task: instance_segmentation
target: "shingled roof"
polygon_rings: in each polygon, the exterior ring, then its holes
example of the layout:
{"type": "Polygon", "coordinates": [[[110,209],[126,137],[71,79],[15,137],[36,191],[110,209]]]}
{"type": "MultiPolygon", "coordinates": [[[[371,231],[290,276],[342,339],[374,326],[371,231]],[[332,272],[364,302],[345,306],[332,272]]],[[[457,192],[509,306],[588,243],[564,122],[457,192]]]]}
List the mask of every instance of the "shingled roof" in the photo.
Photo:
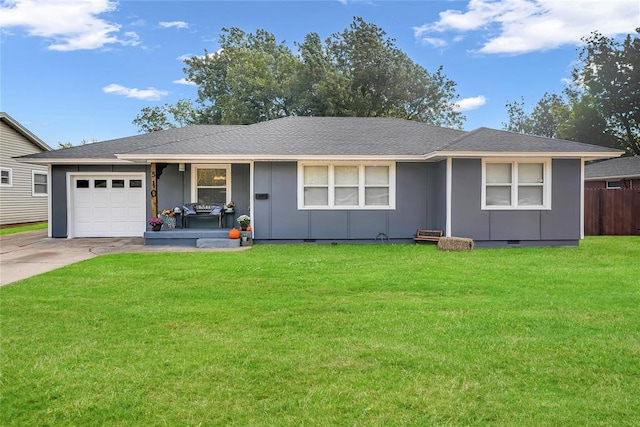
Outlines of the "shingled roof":
{"type": "Polygon", "coordinates": [[[592,163],[585,166],[585,179],[589,180],[619,178],[640,178],[640,156],[634,156],[632,157],[623,157],[592,163]]]}
{"type": "Polygon", "coordinates": [[[238,126],[194,125],[183,127],[159,131],[122,138],[91,143],[55,150],[36,156],[30,155],[23,158],[66,159],[101,159],[116,160],[116,154],[125,153],[137,150],[158,147],[159,151],[162,145],[185,141],[198,137],[207,137],[236,127],[238,126]]]}
{"type": "Polygon", "coordinates": [[[533,153],[580,153],[601,152],[621,153],[620,151],[606,147],[565,140],[543,137],[481,127],[460,137],[440,150],[442,151],[453,152],[505,152],[518,153],[522,152],[533,153]]]}
{"type": "Polygon", "coordinates": [[[150,147],[128,152],[128,154],[145,155],[170,154],[177,155],[235,155],[268,156],[378,156],[382,155],[397,156],[423,155],[436,149],[445,141],[449,141],[465,133],[464,131],[427,125],[423,123],[393,118],[314,117],[289,117],[237,128],[216,134],[214,138],[203,136],[158,147],[150,147]]]}
{"type": "Polygon", "coordinates": [[[418,159],[436,156],[440,153],[484,153],[488,152],[499,153],[517,152],[536,153],[581,153],[594,158],[615,156],[623,153],[604,147],[483,128],[471,132],[429,125],[424,123],[394,118],[326,117],[287,117],[257,124],[232,126],[222,125],[195,125],[78,146],[24,157],[25,161],[44,163],[98,162],[144,162],[148,160],[165,161],[180,159],[285,159],[373,157],[403,160],[418,159]]]}

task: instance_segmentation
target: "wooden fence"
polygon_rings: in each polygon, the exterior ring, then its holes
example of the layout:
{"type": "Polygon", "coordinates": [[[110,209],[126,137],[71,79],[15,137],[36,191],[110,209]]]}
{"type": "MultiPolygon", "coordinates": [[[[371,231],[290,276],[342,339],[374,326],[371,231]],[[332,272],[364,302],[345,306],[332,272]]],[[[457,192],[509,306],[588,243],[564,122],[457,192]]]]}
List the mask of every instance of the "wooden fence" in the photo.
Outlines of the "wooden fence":
{"type": "Polygon", "coordinates": [[[585,191],[584,209],[585,215],[585,235],[640,235],[640,189],[587,189],[585,191]]]}

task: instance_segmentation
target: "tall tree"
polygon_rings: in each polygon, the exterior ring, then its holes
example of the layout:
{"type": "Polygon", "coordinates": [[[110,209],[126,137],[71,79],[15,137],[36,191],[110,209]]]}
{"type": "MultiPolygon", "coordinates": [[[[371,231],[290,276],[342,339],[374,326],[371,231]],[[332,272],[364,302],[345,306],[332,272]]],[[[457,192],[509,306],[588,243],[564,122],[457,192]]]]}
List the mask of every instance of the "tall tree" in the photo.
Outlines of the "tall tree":
{"type": "Polygon", "coordinates": [[[506,104],[507,112],[509,121],[503,124],[504,129],[511,131],[536,135],[552,138],[558,137],[558,128],[561,122],[565,121],[569,111],[568,107],[562,97],[556,94],[545,93],[535,106],[530,114],[526,113],[524,107],[524,100],[522,97],[520,102],[513,101],[506,104]]]}
{"type": "Polygon", "coordinates": [[[395,46],[395,40],[387,37],[385,30],[356,17],[349,28],[328,38],[323,47],[317,34],[309,34],[300,48],[304,64],[303,75],[310,80],[312,91],[306,107],[312,115],[369,116],[389,116],[410,119],[443,126],[461,127],[464,117],[460,112],[454,110],[455,90],[456,84],[444,75],[442,67],[432,74],[423,67],[415,63],[403,52],[395,46]]]}
{"type": "Polygon", "coordinates": [[[160,107],[146,107],[133,121],[142,132],[191,123],[232,124],[249,124],[291,115],[336,116],[392,116],[452,127],[461,127],[464,115],[454,110],[455,84],[445,76],[441,66],[434,74],[415,63],[395,46],[395,40],[387,38],[384,30],[355,17],[350,27],[330,37],[323,43],[317,34],[310,32],[298,46],[299,52],[297,56],[282,42],[277,42],[275,36],[261,29],[249,34],[237,28],[223,29],[220,38],[220,50],[215,53],[205,52],[204,56],[187,59],[185,71],[188,80],[198,85],[198,97],[194,105],[185,103],[160,107]]]}
{"type": "Polygon", "coordinates": [[[220,50],[212,55],[205,51],[205,56],[185,59],[187,79],[199,85],[197,102],[201,105],[201,121],[214,124],[249,124],[290,115],[293,111],[294,96],[293,91],[299,66],[298,60],[284,43],[277,43],[275,36],[263,30],[259,30],[254,34],[245,32],[237,28],[223,28],[220,38],[220,50]]]}
{"type": "MultiPolygon", "coordinates": [[[[590,36],[583,39],[586,43],[580,52],[579,57],[580,63],[574,69],[572,75],[574,82],[581,88],[594,100],[599,112],[606,120],[610,131],[617,136],[621,142],[621,146],[631,154],[640,155],[640,40],[636,34],[633,38],[630,33],[622,43],[597,32],[593,32],[590,36]]],[[[640,27],[635,31],[640,34],[640,27]]]]}
{"type": "Polygon", "coordinates": [[[184,99],[174,104],[165,104],[162,106],[144,107],[139,115],[133,120],[133,124],[137,126],[143,132],[149,133],[156,130],[180,127],[199,122],[199,113],[190,100],[184,99]]]}

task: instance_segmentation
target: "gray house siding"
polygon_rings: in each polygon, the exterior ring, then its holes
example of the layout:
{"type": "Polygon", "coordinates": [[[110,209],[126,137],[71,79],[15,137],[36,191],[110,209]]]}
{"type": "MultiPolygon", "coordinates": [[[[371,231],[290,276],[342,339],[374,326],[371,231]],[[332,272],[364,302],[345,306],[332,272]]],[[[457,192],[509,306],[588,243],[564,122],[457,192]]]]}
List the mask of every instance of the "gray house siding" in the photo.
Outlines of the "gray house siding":
{"type": "Polygon", "coordinates": [[[48,196],[34,196],[32,191],[33,179],[33,171],[48,173],[47,166],[19,163],[13,157],[39,153],[44,151],[2,120],[0,124],[0,167],[5,168],[11,171],[11,185],[0,185],[0,225],[46,221],[48,216],[48,196]]]}
{"type": "Polygon", "coordinates": [[[381,232],[390,239],[407,240],[412,238],[418,228],[443,228],[445,214],[445,169],[441,163],[396,163],[396,210],[297,210],[297,162],[256,162],[254,168],[254,190],[256,194],[267,194],[268,198],[254,200],[254,236],[256,240],[347,240],[374,241],[381,232]]]}
{"type": "MultiPolygon", "coordinates": [[[[132,166],[116,165],[53,165],[51,172],[51,214],[52,214],[50,227],[51,229],[51,237],[58,238],[64,238],[68,237],[68,211],[67,202],[68,198],[67,189],[67,173],[74,172],[146,172],[146,188],[150,189],[150,174],[149,167],[145,165],[136,165],[132,166]]],[[[147,216],[150,216],[150,199],[147,195],[147,216]]]]}
{"type": "Polygon", "coordinates": [[[531,245],[576,244],[580,237],[580,159],[553,159],[552,164],[552,196],[551,210],[481,210],[482,163],[480,159],[452,159],[452,201],[451,205],[452,235],[473,238],[480,246],[521,245],[526,246],[531,245]]]}

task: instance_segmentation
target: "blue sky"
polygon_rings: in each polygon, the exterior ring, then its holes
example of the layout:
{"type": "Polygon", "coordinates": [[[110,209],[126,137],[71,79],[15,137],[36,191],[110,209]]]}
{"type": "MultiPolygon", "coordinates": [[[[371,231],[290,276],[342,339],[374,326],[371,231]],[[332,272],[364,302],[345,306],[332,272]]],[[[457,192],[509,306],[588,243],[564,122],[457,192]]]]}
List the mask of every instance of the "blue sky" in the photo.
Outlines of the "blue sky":
{"type": "Polygon", "coordinates": [[[356,15],[385,30],[414,61],[434,72],[441,64],[446,75],[457,83],[459,107],[467,117],[464,128],[470,130],[482,126],[501,128],[506,118],[505,104],[522,97],[530,107],[546,92],[560,92],[570,75],[582,37],[595,30],[612,37],[623,37],[640,24],[640,3],[636,0],[481,0],[416,1],[336,0],[313,1],[218,1],[0,0],[0,108],[54,148],[61,142],[99,141],[138,134],[132,121],[143,107],[171,103],[184,98],[196,99],[196,87],[184,81],[182,58],[218,50],[217,40],[222,27],[238,27],[248,32],[265,29],[295,49],[293,42],[302,41],[306,33],[315,32],[323,39],[348,27],[356,15]]]}

